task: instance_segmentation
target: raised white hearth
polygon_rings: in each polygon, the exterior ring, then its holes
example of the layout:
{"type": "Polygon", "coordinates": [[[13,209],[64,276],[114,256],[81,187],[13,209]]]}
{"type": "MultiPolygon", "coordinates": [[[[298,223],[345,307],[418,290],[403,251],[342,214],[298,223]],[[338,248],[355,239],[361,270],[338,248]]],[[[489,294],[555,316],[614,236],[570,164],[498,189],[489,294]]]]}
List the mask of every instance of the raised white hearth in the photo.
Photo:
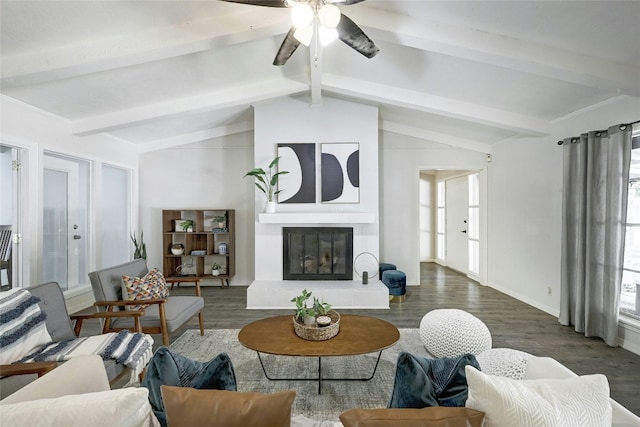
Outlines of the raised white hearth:
{"type": "Polygon", "coordinates": [[[256,280],[247,288],[247,309],[293,309],[294,305],[291,300],[305,289],[311,291],[313,295],[329,303],[336,309],[389,309],[389,294],[388,289],[381,281],[374,279],[364,286],[360,280],[342,281],[300,281],[256,280]]]}

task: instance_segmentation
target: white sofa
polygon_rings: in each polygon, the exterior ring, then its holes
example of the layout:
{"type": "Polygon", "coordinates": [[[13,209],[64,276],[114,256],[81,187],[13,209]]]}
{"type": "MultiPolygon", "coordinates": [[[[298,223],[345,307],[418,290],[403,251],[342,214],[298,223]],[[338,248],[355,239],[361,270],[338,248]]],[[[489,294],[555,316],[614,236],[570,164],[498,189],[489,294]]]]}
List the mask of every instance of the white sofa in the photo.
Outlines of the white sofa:
{"type": "Polygon", "coordinates": [[[26,425],[38,427],[52,426],[81,427],[89,426],[155,427],[160,426],[154,415],[148,400],[148,391],[144,388],[131,387],[111,391],[104,364],[100,356],[90,355],[73,358],[41,377],[0,401],[0,426],[15,426],[26,425]]]}
{"type": "MultiPolygon", "coordinates": [[[[534,357],[527,358],[525,371],[523,379],[563,379],[577,377],[575,373],[554,359],[549,357],[534,357]]],[[[612,407],[612,426],[619,427],[627,427],[629,426],[640,427],[640,418],[611,398],[610,400],[612,407]]]]}
{"type": "MultiPolygon", "coordinates": [[[[81,425],[104,426],[158,426],[147,398],[148,394],[146,388],[132,388],[110,391],[104,365],[99,356],[82,356],[71,360],[6,398],[0,401],[0,425],[67,426],[81,425]],[[87,415],[99,418],[102,422],[94,423],[87,423],[87,415]]],[[[523,379],[560,379],[576,377],[576,374],[552,358],[546,357],[529,357],[527,361],[523,379]]],[[[640,418],[612,399],[612,427],[640,427],[640,418]]],[[[295,427],[340,427],[342,423],[321,422],[298,416],[293,419],[291,425],[295,427]]]]}

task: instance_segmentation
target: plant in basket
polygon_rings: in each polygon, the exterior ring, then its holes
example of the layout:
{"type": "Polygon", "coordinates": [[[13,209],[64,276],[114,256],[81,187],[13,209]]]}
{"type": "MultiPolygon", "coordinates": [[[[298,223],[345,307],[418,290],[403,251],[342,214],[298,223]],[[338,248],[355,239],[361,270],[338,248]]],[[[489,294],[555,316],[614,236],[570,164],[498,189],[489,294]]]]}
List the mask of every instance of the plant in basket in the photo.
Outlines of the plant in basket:
{"type": "Polygon", "coordinates": [[[311,297],[312,293],[304,289],[301,294],[295,297],[290,301],[295,303],[296,307],[294,317],[297,322],[310,325],[315,324],[316,318],[315,320],[316,313],[313,307],[308,307],[307,302],[311,297]]]}
{"type": "Polygon", "coordinates": [[[313,309],[315,313],[316,317],[316,322],[320,327],[331,325],[331,317],[328,315],[331,310],[331,305],[323,301],[321,302],[318,298],[314,297],[313,309]]]}

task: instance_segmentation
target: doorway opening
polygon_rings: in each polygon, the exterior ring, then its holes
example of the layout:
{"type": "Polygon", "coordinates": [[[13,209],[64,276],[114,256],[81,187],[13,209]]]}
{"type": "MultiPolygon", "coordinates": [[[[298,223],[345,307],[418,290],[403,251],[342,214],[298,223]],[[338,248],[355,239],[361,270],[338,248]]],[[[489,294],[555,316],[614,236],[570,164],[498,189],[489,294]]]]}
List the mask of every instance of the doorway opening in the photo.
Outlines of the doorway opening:
{"type": "Polygon", "coordinates": [[[483,283],[486,276],[485,257],[486,216],[484,212],[486,201],[486,174],[484,170],[460,170],[426,169],[419,172],[419,226],[420,262],[434,262],[460,272],[477,281],[483,283]]]}

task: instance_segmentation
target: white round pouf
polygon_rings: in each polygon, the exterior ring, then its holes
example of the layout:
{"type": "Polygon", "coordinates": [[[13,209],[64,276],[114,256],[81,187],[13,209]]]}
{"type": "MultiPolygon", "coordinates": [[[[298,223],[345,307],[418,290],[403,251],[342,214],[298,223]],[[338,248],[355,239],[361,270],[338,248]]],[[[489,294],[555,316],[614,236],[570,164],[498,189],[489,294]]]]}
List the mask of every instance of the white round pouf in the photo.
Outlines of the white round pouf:
{"type": "Polygon", "coordinates": [[[481,353],[476,356],[478,362],[483,373],[490,375],[500,376],[517,380],[523,379],[526,370],[527,360],[534,355],[519,350],[507,348],[492,348],[481,353]]]}
{"type": "Polygon", "coordinates": [[[492,340],[490,332],[484,323],[479,319],[466,311],[455,309],[438,309],[428,312],[422,319],[420,325],[420,337],[427,351],[435,357],[454,357],[469,353],[476,355],[491,348],[492,340]]]}

